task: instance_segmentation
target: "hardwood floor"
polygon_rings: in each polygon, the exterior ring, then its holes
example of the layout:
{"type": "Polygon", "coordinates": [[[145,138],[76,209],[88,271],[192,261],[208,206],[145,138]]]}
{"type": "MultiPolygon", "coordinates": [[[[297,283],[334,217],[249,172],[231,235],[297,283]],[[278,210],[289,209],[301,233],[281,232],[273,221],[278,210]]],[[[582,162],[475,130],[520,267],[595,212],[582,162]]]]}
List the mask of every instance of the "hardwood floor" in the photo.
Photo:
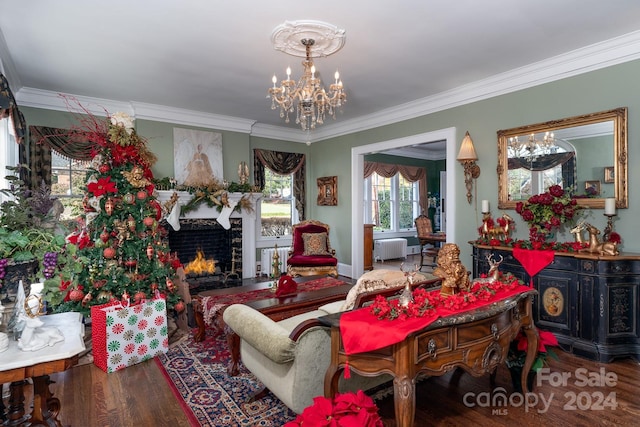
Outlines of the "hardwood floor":
{"type": "MultiPolygon", "coordinates": [[[[416,427],[429,426],[535,426],[539,427],[563,425],[589,426],[593,425],[614,426],[636,425],[640,414],[640,395],[637,390],[640,382],[640,364],[634,359],[617,360],[609,364],[597,363],[557,350],[559,360],[550,360],[550,370],[555,380],[562,375],[568,376],[565,384],[555,384],[547,380],[536,386],[533,391],[538,401],[537,405],[526,408],[513,393],[509,374],[506,367],[499,367],[495,386],[491,384],[488,376],[477,378],[456,370],[441,377],[426,378],[416,385],[416,427]],[[505,406],[491,403],[491,399],[500,393],[496,387],[503,387],[509,403],[505,406]],[[577,376],[591,377],[591,383],[585,386],[577,376]],[[610,384],[603,384],[603,379],[607,379],[610,384]]],[[[62,406],[59,418],[62,424],[80,427],[189,426],[188,420],[157,365],[154,361],[148,361],[108,375],[91,364],[75,367],[65,372],[51,375],[53,395],[61,400],[62,406]]],[[[393,394],[377,402],[386,427],[397,427],[394,420],[393,394]]],[[[402,259],[373,264],[375,268],[399,268],[402,259]]],[[[410,256],[407,262],[415,262],[415,256],[410,256]]]]}
{"type": "MultiPolygon", "coordinates": [[[[495,388],[491,386],[488,376],[477,378],[465,373],[452,372],[440,377],[427,378],[417,384],[416,401],[416,427],[427,426],[555,426],[559,425],[588,426],[596,425],[613,426],[636,425],[640,412],[640,399],[636,386],[640,381],[640,366],[636,360],[626,359],[607,364],[593,362],[559,351],[559,360],[551,360],[551,372],[572,374],[565,386],[555,386],[547,381],[533,390],[539,400],[543,398],[551,403],[547,408],[540,402],[536,407],[485,405],[479,393],[491,393],[495,388]],[[601,385],[581,386],[575,374],[579,367],[594,375],[601,375],[600,368],[607,375],[617,377],[615,385],[607,386],[601,385]],[[609,401],[599,400],[599,393],[613,396],[609,401]],[[597,402],[604,403],[604,410],[597,409],[597,402]],[[613,409],[609,403],[618,405],[613,409]],[[579,398],[572,402],[572,396],[579,398]]],[[[112,374],[106,374],[91,364],[77,367],[63,373],[51,375],[55,382],[50,388],[62,402],[61,420],[63,424],[81,427],[170,426],[189,426],[187,419],[154,361],[148,361],[112,374]]],[[[389,395],[378,403],[386,427],[396,426],[394,419],[393,396],[389,395]]],[[[496,387],[504,387],[507,396],[511,395],[512,388],[508,371],[501,366],[496,377],[496,387]]]]}

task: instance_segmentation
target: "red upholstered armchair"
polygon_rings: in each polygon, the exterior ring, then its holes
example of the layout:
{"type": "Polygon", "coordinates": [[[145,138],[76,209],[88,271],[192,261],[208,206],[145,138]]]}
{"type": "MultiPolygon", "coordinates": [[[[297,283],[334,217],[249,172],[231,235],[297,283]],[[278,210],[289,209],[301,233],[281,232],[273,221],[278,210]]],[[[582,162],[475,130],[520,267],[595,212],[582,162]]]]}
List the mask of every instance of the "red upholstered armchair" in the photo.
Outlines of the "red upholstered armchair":
{"type": "Polygon", "coordinates": [[[327,275],[338,276],[337,267],[337,260],[335,257],[335,250],[331,248],[329,238],[329,226],[321,222],[314,220],[306,220],[294,225],[293,230],[292,246],[287,261],[287,274],[294,277],[298,276],[327,275]]]}

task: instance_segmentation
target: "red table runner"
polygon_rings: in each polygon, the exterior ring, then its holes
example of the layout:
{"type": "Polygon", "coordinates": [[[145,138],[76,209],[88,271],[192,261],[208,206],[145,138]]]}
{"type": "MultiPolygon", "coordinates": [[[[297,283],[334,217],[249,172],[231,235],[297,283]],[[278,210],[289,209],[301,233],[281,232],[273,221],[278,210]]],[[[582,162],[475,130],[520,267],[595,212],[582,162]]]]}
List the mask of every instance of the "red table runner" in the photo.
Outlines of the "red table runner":
{"type": "MultiPolygon", "coordinates": [[[[425,328],[439,318],[458,314],[486,306],[524,292],[531,291],[530,287],[517,283],[502,287],[487,299],[464,298],[463,292],[458,296],[468,300],[462,308],[443,306],[437,306],[427,312],[426,316],[390,320],[386,319],[380,320],[372,312],[371,306],[343,313],[340,319],[340,330],[346,355],[376,350],[402,341],[410,334],[425,328]]],[[[440,289],[428,292],[440,294],[440,289]]]]}
{"type": "Polygon", "coordinates": [[[533,277],[552,262],[553,262],[555,255],[554,251],[550,250],[532,250],[515,247],[513,250],[513,255],[521,264],[525,270],[531,277],[530,286],[533,287],[533,277]]]}

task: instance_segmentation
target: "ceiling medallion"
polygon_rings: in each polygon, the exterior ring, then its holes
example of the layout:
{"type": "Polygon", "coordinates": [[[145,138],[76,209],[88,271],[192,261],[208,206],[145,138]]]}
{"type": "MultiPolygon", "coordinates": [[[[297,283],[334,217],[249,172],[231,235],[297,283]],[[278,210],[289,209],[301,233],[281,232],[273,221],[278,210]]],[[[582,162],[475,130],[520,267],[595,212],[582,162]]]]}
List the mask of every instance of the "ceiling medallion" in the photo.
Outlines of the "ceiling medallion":
{"type": "Polygon", "coordinates": [[[326,91],[319,77],[317,77],[313,58],[329,56],[342,48],[345,42],[345,31],[326,23],[318,21],[287,21],[274,29],[271,39],[275,49],[291,55],[306,58],[302,63],[304,69],[302,77],[297,82],[291,78],[291,69],[287,67],[287,77],[277,86],[278,80],[275,74],[272,79],[273,87],[268,89],[271,100],[271,109],[280,109],[280,117],[285,119],[285,123],[290,123],[289,114],[296,111],[296,124],[300,124],[301,128],[308,131],[315,128],[317,124],[323,124],[327,113],[335,119],[335,113],[346,101],[346,95],[338,71],[334,76],[335,80],[326,91]]]}

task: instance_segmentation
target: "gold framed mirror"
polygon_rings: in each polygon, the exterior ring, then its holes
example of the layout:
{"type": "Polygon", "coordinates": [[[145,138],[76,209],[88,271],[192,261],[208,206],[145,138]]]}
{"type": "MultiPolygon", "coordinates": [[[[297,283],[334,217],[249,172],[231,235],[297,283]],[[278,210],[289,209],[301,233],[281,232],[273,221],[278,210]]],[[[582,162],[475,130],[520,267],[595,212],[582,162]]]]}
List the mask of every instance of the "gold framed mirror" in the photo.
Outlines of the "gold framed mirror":
{"type": "Polygon", "coordinates": [[[498,143],[498,209],[514,209],[519,201],[525,202],[531,195],[545,192],[550,185],[559,184],[566,188],[571,188],[572,194],[579,196],[577,204],[603,210],[606,198],[615,198],[617,208],[628,208],[627,171],[628,164],[627,147],[627,107],[621,107],[616,109],[497,131],[498,143]],[[597,186],[597,194],[593,191],[597,186]]]}

